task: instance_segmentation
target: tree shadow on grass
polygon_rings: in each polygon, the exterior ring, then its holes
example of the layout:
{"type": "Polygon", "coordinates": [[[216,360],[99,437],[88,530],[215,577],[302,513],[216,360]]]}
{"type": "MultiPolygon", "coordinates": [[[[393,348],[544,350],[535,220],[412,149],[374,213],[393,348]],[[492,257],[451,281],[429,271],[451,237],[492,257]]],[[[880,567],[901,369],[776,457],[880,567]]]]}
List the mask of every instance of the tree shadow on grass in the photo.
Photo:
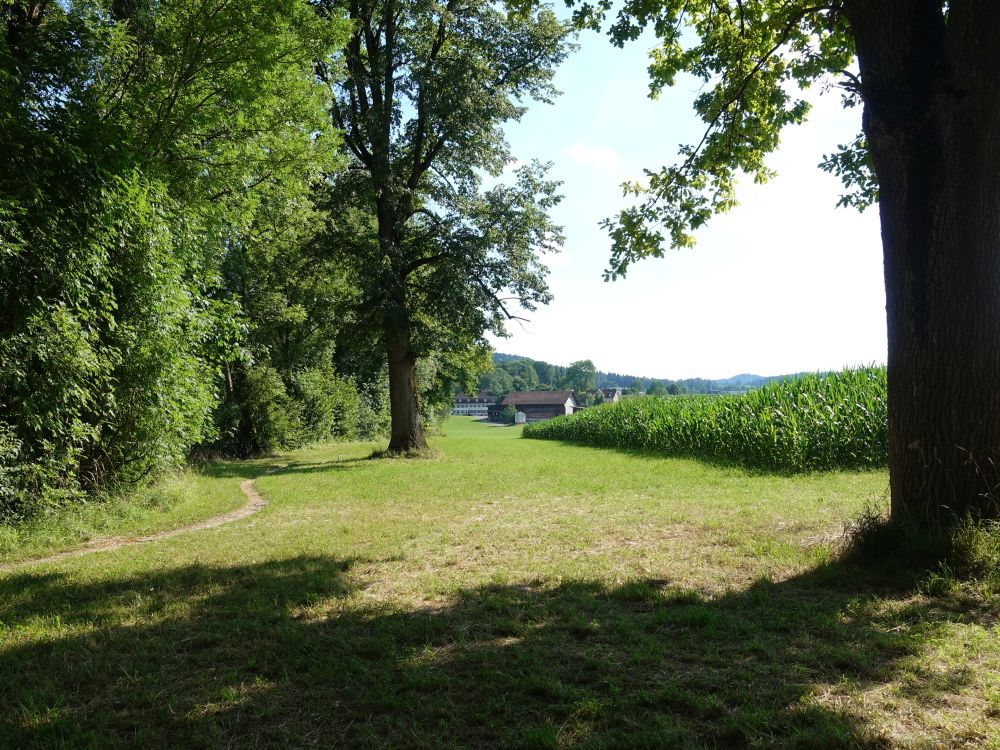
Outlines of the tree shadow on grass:
{"type": "Polygon", "coordinates": [[[266,473],[280,470],[285,465],[276,459],[268,459],[238,460],[214,460],[195,465],[198,473],[214,478],[255,479],[266,473]]]}
{"type": "MultiPolygon", "coordinates": [[[[225,568],[198,565],[97,582],[51,573],[0,578],[0,745],[11,747],[261,747],[712,747],[884,748],[888,743],[866,717],[813,700],[816,690],[845,683],[861,689],[894,681],[936,631],[965,618],[963,611],[909,598],[905,584],[838,562],[780,583],[759,582],[748,589],[707,599],[697,592],[647,578],[612,587],[593,580],[482,586],[461,591],[443,605],[398,610],[350,595],[378,576],[379,562],[306,557],[225,568]],[[886,613],[885,601],[907,602],[886,613]]],[[[922,700],[934,701],[964,685],[968,673],[918,675],[922,700]]]]}
{"type": "Polygon", "coordinates": [[[321,473],[345,471],[372,464],[375,459],[370,456],[329,460],[318,462],[310,462],[294,461],[283,465],[273,473],[279,475],[321,473]]]}

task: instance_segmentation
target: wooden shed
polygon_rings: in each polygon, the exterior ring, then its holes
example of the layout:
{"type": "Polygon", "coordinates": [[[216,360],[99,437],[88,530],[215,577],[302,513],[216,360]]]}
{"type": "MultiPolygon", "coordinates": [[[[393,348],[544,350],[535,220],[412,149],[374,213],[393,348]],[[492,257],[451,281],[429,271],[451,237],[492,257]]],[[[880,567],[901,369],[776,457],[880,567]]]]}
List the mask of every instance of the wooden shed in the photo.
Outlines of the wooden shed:
{"type": "Polygon", "coordinates": [[[510,392],[501,403],[501,407],[513,406],[520,412],[524,413],[527,421],[536,421],[548,419],[558,416],[572,414],[577,407],[571,391],[534,391],[510,392]]]}

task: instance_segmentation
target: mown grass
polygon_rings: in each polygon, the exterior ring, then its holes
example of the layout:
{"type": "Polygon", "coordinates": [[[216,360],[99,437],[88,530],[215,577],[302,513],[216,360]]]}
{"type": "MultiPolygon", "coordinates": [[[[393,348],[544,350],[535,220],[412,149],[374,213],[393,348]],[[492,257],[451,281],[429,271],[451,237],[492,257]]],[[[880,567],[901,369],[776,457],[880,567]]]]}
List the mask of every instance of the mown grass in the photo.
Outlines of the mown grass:
{"type": "Polygon", "coordinates": [[[69,505],[34,517],[29,522],[18,524],[0,524],[0,563],[48,555],[75,548],[91,540],[107,537],[133,537],[184,526],[240,507],[246,501],[233,477],[251,478],[264,471],[266,465],[262,462],[219,462],[170,474],[147,486],[127,495],[109,495],[104,501],[69,505]]]}
{"type": "Polygon", "coordinates": [[[527,437],[728,462],[769,471],[807,471],[885,466],[887,457],[886,369],[870,367],[784,379],[739,396],[630,398],[616,404],[587,409],[570,416],[528,425],[523,434],[527,437]]]}
{"type": "Polygon", "coordinates": [[[999,747],[1000,685],[995,603],[977,589],[959,586],[941,592],[915,575],[848,562],[835,554],[843,524],[886,489],[883,471],[767,476],[698,463],[517,439],[520,431],[451,419],[434,459],[369,460],[372,444],[337,445],[285,456],[288,466],[257,481],[271,504],[259,514],[231,525],[145,545],[0,575],[0,745],[15,747],[803,747],[999,747]]]}

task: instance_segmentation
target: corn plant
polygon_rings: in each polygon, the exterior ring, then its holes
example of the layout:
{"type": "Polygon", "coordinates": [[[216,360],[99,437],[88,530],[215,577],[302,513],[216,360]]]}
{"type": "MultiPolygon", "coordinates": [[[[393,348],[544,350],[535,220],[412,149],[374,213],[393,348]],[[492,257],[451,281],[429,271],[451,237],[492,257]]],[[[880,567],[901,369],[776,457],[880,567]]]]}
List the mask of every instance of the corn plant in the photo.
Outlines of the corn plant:
{"type": "Polygon", "coordinates": [[[528,438],[561,440],[598,446],[724,461],[764,470],[803,471],[883,466],[887,460],[886,369],[868,367],[827,374],[814,374],[777,381],[740,396],[649,397],[630,399],[527,426],[523,435],[528,438]]]}

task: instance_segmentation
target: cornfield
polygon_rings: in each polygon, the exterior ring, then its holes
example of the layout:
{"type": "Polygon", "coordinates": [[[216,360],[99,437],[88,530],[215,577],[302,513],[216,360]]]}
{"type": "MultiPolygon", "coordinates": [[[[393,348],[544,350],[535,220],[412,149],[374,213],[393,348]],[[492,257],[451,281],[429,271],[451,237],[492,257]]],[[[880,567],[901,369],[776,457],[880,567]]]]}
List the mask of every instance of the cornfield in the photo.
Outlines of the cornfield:
{"type": "Polygon", "coordinates": [[[804,471],[882,466],[887,463],[886,369],[869,367],[828,374],[816,374],[782,380],[740,396],[647,397],[630,399],[526,426],[525,438],[562,440],[589,445],[721,461],[758,469],[782,471],[804,471]]]}

